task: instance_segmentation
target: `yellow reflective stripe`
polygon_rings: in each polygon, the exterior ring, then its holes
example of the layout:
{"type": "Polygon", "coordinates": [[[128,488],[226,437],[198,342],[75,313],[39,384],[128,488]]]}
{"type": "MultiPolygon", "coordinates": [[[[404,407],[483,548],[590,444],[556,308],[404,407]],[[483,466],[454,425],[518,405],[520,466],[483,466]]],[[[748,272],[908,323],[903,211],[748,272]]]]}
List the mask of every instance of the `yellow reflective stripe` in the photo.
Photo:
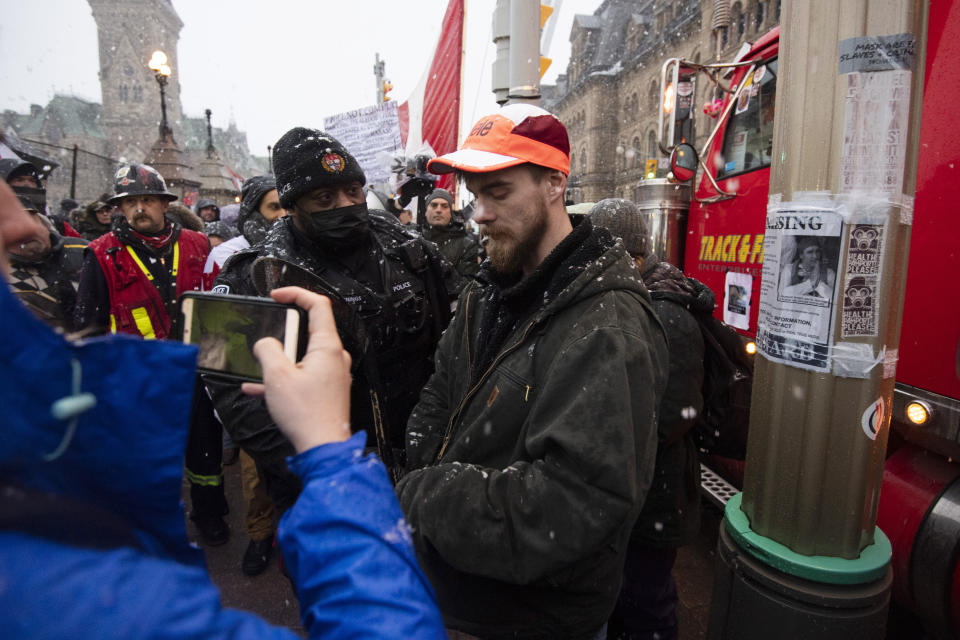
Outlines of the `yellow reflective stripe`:
{"type": "Polygon", "coordinates": [[[179,253],[179,240],[174,244],[173,253],[172,275],[175,279],[178,273],[179,253]]]}
{"type": "Polygon", "coordinates": [[[124,245],[132,258],[136,263],[147,278],[151,281],[154,279],[152,275],[137,255],[129,245],[124,245]]]}
{"type": "Polygon", "coordinates": [[[187,478],[192,484],[204,486],[219,486],[222,482],[222,474],[211,476],[196,474],[185,468],[185,474],[187,478]]]}
{"type": "Polygon", "coordinates": [[[64,244],[63,248],[86,248],[87,245],[79,244],[64,244]]]}
{"type": "Polygon", "coordinates": [[[145,339],[155,339],[155,335],[153,327],[146,309],[143,306],[132,310],[132,315],[139,331],[145,339]]]}
{"type": "Polygon", "coordinates": [[[117,333],[116,324],[116,319],[114,315],[110,313],[110,332],[113,334],[117,333]]]}

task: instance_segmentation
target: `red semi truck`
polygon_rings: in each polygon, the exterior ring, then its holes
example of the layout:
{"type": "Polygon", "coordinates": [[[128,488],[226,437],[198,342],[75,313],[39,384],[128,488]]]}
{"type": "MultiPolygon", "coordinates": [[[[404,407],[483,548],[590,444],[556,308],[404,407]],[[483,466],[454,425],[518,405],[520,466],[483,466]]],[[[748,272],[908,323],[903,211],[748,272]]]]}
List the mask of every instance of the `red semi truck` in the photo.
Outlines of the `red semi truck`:
{"type": "MultiPolygon", "coordinates": [[[[954,110],[960,105],[960,85],[952,75],[960,56],[960,3],[930,2],[916,193],[891,430],[877,523],[893,544],[894,599],[916,612],[934,635],[960,637],[960,240],[957,230],[960,211],[954,191],[960,178],[960,143],[954,110]]],[[[756,352],[759,306],[777,85],[791,80],[778,74],[779,27],[744,47],[735,61],[722,68],[673,59],[664,64],[663,83],[665,102],[661,116],[661,149],[667,152],[690,135],[695,82],[715,78],[724,97],[704,108],[718,119],[700,155],[702,164],[684,224],[652,220],[654,248],[677,261],[687,274],[707,284],[718,296],[717,316],[740,331],[749,354],[756,352]]],[[[741,487],[742,463],[708,456],[705,460],[705,488],[719,475],[741,487]]]]}

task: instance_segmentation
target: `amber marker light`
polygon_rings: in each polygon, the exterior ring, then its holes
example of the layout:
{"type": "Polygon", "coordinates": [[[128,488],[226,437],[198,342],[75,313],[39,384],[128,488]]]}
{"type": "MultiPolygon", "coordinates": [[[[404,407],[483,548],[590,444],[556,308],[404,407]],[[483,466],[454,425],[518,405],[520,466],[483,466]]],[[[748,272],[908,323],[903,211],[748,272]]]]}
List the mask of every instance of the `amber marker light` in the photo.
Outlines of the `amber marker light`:
{"type": "Polygon", "coordinates": [[[745,343],[745,350],[747,354],[751,355],[755,355],[757,348],[756,343],[752,341],[745,343]]]}
{"type": "Polygon", "coordinates": [[[675,89],[673,84],[671,81],[667,86],[664,92],[663,108],[664,112],[669,114],[673,111],[675,100],[675,89]]]}
{"type": "Polygon", "coordinates": [[[925,403],[918,401],[911,401],[906,405],[905,412],[908,420],[912,423],[919,426],[928,422],[930,417],[931,410],[925,403]]]}

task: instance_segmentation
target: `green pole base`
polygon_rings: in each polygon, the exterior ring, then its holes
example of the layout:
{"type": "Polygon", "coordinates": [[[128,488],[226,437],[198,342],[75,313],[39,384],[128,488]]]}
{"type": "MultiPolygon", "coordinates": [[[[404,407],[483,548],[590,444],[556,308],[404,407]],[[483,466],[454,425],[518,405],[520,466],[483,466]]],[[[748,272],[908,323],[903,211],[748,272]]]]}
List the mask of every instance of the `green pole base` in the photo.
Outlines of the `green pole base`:
{"type": "Polygon", "coordinates": [[[874,543],[866,547],[858,558],[851,559],[829,556],[811,556],[797,553],[784,545],[753,531],[746,515],[742,510],[742,493],[738,493],[726,503],[724,522],[726,529],[736,543],[756,559],[782,572],[819,583],[846,585],[862,584],[882,579],[885,575],[892,556],[892,549],[889,540],[879,528],[875,528],[874,543]]]}

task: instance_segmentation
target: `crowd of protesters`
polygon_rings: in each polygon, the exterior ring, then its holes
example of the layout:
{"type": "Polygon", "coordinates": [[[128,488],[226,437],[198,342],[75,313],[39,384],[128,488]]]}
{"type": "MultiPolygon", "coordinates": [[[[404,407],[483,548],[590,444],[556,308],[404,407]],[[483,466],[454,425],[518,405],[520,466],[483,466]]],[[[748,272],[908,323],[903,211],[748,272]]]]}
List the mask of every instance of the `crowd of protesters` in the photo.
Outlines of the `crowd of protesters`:
{"type": "Polygon", "coordinates": [[[104,194],[84,205],[66,200],[52,213],[37,169],[27,161],[0,161],[0,218],[6,286],[1,297],[3,323],[20,338],[0,349],[4,379],[17,379],[2,392],[18,445],[0,454],[0,481],[4,486],[0,557],[0,624],[17,636],[57,637],[85,628],[96,636],[147,637],[155,629],[199,637],[286,637],[249,613],[221,609],[216,590],[190,546],[177,498],[184,477],[191,487],[188,514],[203,546],[223,545],[229,538],[223,467],[239,451],[248,546],[236,569],[257,577],[278,549],[298,597],[304,626],[311,637],[592,638],[676,638],[676,594],[672,573],[677,547],[690,542],[699,525],[697,453],[689,433],[701,404],[703,344],[691,312],[713,310],[710,290],[649,253],[643,215],[627,200],[602,200],[588,216],[567,214],[565,198],[571,148],[561,121],[536,106],[515,104],[481,118],[458,150],[428,162],[434,175],[452,174],[475,197],[467,222],[447,189],[425,195],[419,225],[408,222],[409,211],[371,199],[363,169],[349,149],[325,132],[296,126],[273,145],[274,174],[248,177],[235,213],[207,198],[183,208],[156,169],[136,162],[122,165],[104,194]],[[180,343],[179,300],[188,291],[267,298],[300,306],[309,312],[309,343],[304,359],[294,366],[273,338],[253,348],[265,374],[260,385],[196,369],[193,348],[180,343]]]}

